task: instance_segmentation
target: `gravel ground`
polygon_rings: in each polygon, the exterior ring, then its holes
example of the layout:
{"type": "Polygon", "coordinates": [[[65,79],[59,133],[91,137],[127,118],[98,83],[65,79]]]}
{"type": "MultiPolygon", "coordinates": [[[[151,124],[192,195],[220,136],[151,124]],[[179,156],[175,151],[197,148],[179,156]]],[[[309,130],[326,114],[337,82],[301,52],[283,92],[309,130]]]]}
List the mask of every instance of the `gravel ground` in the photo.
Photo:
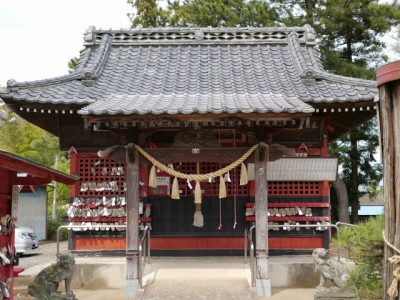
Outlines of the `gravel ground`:
{"type": "MultiPolygon", "coordinates": [[[[57,242],[41,241],[39,243],[39,247],[33,251],[23,255],[19,260],[19,267],[27,269],[35,266],[39,264],[48,263],[56,263],[57,242]]],[[[63,241],[59,243],[60,254],[67,252],[68,243],[67,241],[63,241]]]]}
{"type": "MultiPolygon", "coordinates": [[[[255,289],[248,286],[244,274],[242,258],[233,261],[229,258],[229,263],[220,258],[180,258],[166,258],[153,258],[154,270],[145,276],[146,287],[136,300],[150,300],[169,299],[180,300],[193,299],[216,300],[236,300],[251,299],[286,300],[290,299],[307,300],[314,298],[315,289],[272,289],[272,297],[258,298],[255,294],[255,289]]],[[[56,262],[57,243],[53,242],[42,242],[38,249],[20,258],[20,267],[33,270],[39,264],[51,264],[56,262]]],[[[123,289],[94,290],[80,289],[74,289],[75,294],[79,300],[135,300],[133,299],[124,297],[123,289]]],[[[28,282],[22,278],[15,278],[14,293],[14,299],[23,300],[32,300],[27,291],[28,282]]],[[[67,242],[60,242],[60,253],[67,253],[67,242]]]]}

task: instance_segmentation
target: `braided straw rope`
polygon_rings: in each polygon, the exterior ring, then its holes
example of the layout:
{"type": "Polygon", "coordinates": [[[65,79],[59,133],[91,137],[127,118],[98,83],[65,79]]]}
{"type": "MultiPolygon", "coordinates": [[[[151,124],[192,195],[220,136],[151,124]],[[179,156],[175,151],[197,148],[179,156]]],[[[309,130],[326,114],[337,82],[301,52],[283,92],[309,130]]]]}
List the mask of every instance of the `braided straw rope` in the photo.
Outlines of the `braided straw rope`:
{"type": "MultiPolygon", "coordinates": [[[[398,284],[400,280],[400,255],[395,255],[387,259],[389,262],[396,265],[397,266],[396,268],[393,272],[393,280],[387,292],[387,293],[390,297],[392,299],[396,298],[398,295],[398,284]]],[[[400,250],[398,249],[393,245],[386,239],[385,233],[383,230],[382,235],[385,243],[396,252],[400,254],[400,250]]]]}
{"type": "Polygon", "coordinates": [[[172,169],[160,162],[150,155],[139,146],[135,144],[135,148],[147,159],[154,165],[161,170],[175,177],[183,179],[187,179],[191,180],[200,181],[206,180],[210,178],[215,178],[221,176],[226,173],[233,169],[239,165],[244,161],[257,149],[259,145],[257,144],[252,147],[240,158],[236,161],[221,169],[217,171],[205,174],[186,174],[176,171],[172,169]]]}

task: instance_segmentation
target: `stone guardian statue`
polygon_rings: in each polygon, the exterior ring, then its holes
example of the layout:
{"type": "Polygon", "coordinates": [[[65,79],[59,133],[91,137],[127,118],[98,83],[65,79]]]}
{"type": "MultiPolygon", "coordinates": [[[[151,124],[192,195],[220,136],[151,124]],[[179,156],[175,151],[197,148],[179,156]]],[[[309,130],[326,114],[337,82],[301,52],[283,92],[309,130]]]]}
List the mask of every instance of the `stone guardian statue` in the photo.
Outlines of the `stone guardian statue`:
{"type": "Polygon", "coordinates": [[[318,248],[313,251],[312,256],[314,260],[316,270],[320,272],[320,282],[317,287],[317,291],[315,296],[315,300],[324,299],[355,299],[355,287],[348,285],[349,274],[354,264],[346,260],[339,261],[337,258],[330,256],[329,251],[323,248],[318,248]],[[326,284],[330,281],[330,286],[326,284]]]}
{"type": "Polygon", "coordinates": [[[35,281],[28,286],[28,292],[34,299],[39,300],[77,300],[71,289],[71,283],[74,271],[75,264],[75,260],[72,254],[64,254],[59,257],[57,263],[51,265],[41,270],[34,280],[35,281]],[[59,284],[65,281],[65,293],[58,291],[59,284]]]}

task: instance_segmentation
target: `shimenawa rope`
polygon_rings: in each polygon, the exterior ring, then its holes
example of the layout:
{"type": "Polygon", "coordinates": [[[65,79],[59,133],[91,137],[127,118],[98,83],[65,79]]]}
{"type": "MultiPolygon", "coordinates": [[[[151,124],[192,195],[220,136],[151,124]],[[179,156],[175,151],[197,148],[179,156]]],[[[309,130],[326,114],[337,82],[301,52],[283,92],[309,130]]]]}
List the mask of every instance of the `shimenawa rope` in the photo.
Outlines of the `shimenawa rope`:
{"type": "MultiPolygon", "coordinates": [[[[211,178],[220,177],[219,199],[226,197],[226,189],[225,182],[222,176],[224,174],[229,174],[229,171],[241,165],[241,174],[240,185],[247,184],[248,180],[247,171],[243,162],[260,146],[257,144],[252,147],[236,161],[223,168],[211,173],[203,174],[199,174],[199,163],[197,163],[197,174],[186,174],[176,171],[172,168],[158,161],[138,145],[134,145],[138,152],[140,153],[153,164],[153,165],[150,171],[149,180],[149,187],[157,187],[156,178],[156,172],[155,167],[165,172],[174,177],[171,194],[171,199],[180,199],[179,192],[179,188],[177,178],[186,179],[190,186],[190,180],[194,180],[196,181],[194,197],[194,203],[196,204],[196,208],[193,225],[197,227],[203,227],[203,217],[201,213],[202,193],[200,183],[200,181],[208,180],[211,178]]],[[[235,189],[235,217],[234,230],[236,226],[236,187],[235,189]]],[[[237,179],[235,175],[235,185],[237,179]]],[[[236,168],[235,173],[236,175],[236,168]]]]}
{"type": "Polygon", "coordinates": [[[206,180],[210,178],[215,178],[221,176],[226,173],[235,168],[243,162],[257,149],[259,145],[257,144],[251,148],[240,158],[236,161],[221,169],[217,171],[205,174],[185,174],[174,170],[165,165],[158,161],[150,155],[139,146],[138,145],[134,145],[137,150],[156,167],[172,176],[183,179],[187,179],[197,181],[201,181],[206,180]]]}
{"type": "MultiPolygon", "coordinates": [[[[390,297],[392,299],[396,298],[399,294],[398,293],[398,286],[400,279],[400,255],[399,255],[395,255],[387,259],[389,262],[396,265],[396,269],[392,272],[394,277],[390,287],[389,288],[387,292],[387,293],[390,297]]],[[[400,254],[400,250],[398,249],[387,240],[385,235],[385,231],[383,231],[382,234],[385,243],[396,252],[400,254]]]]}

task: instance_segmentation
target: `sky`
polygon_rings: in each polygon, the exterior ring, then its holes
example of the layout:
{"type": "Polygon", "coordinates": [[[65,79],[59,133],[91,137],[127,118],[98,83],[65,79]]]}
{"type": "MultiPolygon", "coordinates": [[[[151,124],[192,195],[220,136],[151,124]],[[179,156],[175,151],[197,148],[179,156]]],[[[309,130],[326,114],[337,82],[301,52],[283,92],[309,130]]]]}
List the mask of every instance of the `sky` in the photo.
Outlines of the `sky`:
{"type": "Polygon", "coordinates": [[[7,80],[26,81],[37,80],[64,75],[68,73],[68,62],[71,58],[79,56],[79,52],[83,47],[83,34],[88,27],[93,25],[97,28],[116,29],[131,27],[127,13],[132,12],[132,7],[124,0],[0,0],[0,86],[6,87],[7,80]]]}
{"type": "MultiPolygon", "coordinates": [[[[7,80],[13,79],[19,82],[24,81],[39,80],[68,74],[68,62],[71,58],[79,56],[79,52],[83,47],[83,34],[88,27],[93,25],[97,28],[110,29],[130,28],[130,23],[126,13],[132,12],[132,7],[124,0],[0,0],[0,86],[6,87],[7,80]]],[[[386,40],[391,44],[394,40],[389,35],[386,40]]]]}

